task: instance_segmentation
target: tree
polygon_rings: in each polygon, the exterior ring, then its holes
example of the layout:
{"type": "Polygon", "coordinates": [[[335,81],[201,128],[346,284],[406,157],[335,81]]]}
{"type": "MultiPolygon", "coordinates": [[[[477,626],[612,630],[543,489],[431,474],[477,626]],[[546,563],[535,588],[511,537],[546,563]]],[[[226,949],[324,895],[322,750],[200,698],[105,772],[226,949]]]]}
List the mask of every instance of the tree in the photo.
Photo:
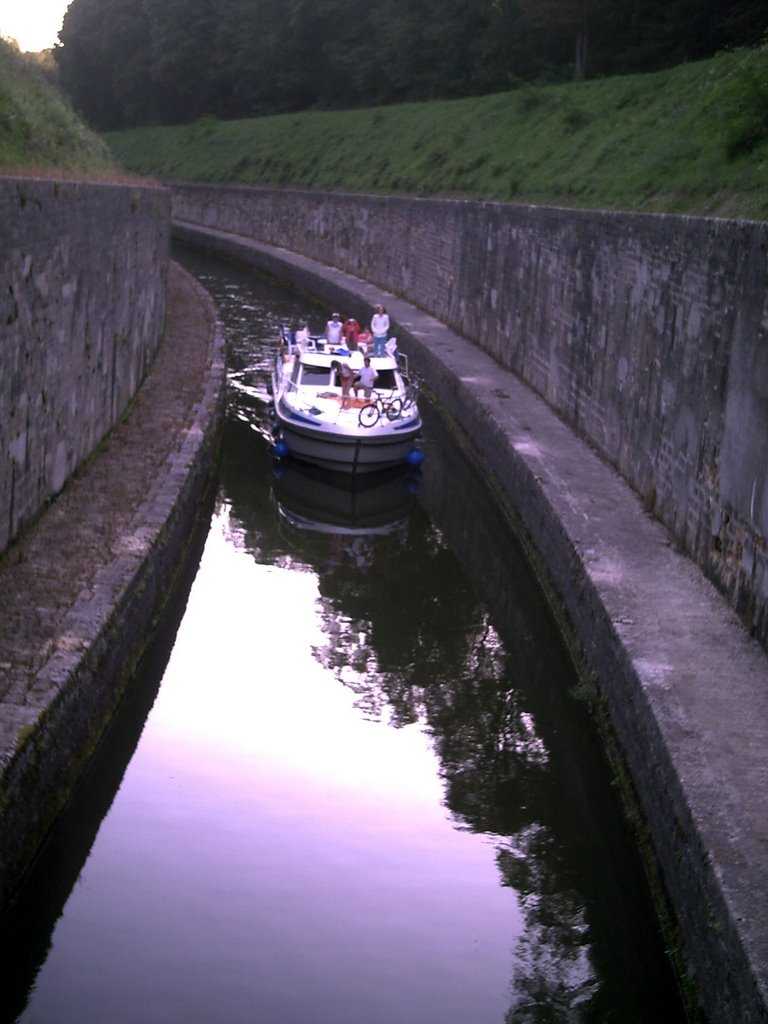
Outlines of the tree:
{"type": "Polygon", "coordinates": [[[157,90],[157,112],[163,120],[172,123],[188,122],[206,113],[218,111],[225,105],[230,83],[220,45],[221,34],[228,22],[225,0],[150,0],[143,0],[149,27],[146,49],[151,77],[157,90]]]}
{"type": "Polygon", "coordinates": [[[65,17],[55,55],[64,88],[83,117],[100,130],[154,123],[184,123],[208,113],[220,117],[244,117],[319,107],[340,108],[472,95],[509,89],[523,81],[563,79],[572,68],[577,76],[651,70],[705,57],[727,46],[755,45],[768,27],[765,0],[473,0],[343,0],[72,0],[65,17]]]}
{"type": "Polygon", "coordinates": [[[574,60],[575,76],[578,80],[585,76],[587,63],[588,23],[588,0],[518,0],[523,14],[532,26],[546,30],[564,30],[574,37],[575,47],[574,60]]]}
{"type": "Polygon", "coordinates": [[[65,15],[54,55],[60,70],[62,86],[71,98],[73,104],[94,127],[101,129],[119,128],[131,123],[140,123],[149,116],[153,105],[153,87],[147,68],[148,58],[147,43],[149,32],[144,6],[136,0],[73,0],[65,15]]]}

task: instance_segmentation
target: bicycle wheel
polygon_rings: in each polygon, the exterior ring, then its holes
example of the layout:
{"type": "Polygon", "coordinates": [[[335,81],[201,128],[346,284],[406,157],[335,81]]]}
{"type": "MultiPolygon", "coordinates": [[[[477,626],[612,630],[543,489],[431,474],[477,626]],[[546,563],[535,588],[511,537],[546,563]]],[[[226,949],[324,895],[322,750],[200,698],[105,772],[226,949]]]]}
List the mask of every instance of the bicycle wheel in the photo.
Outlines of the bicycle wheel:
{"type": "Polygon", "coordinates": [[[398,419],[401,416],[402,406],[400,399],[396,398],[387,403],[386,410],[387,418],[391,421],[398,419]]]}
{"type": "Polygon", "coordinates": [[[372,427],[378,422],[380,414],[376,404],[372,402],[360,408],[358,420],[361,426],[368,428],[372,427]]]}
{"type": "Polygon", "coordinates": [[[402,400],[402,412],[405,413],[409,412],[415,404],[415,391],[409,387],[405,393],[402,400]]]}

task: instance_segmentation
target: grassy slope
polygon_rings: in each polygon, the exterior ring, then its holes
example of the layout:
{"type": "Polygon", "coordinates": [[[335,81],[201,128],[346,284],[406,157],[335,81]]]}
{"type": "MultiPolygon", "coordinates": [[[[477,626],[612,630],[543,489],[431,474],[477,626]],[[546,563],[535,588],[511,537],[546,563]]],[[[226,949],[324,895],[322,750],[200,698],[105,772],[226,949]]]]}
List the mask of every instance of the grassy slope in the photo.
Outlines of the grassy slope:
{"type": "Polygon", "coordinates": [[[0,39],[0,173],[44,174],[49,173],[88,175],[101,175],[114,173],[114,163],[103,141],[83,125],[66,102],[46,80],[40,69],[30,58],[22,56],[14,46],[0,39]]]}
{"type": "Polygon", "coordinates": [[[768,219],[768,141],[764,139],[748,153],[728,158],[727,141],[744,96],[733,84],[738,77],[740,54],[722,54],[710,60],[662,72],[556,86],[525,87],[517,91],[471,99],[342,112],[316,112],[223,122],[208,117],[189,126],[137,129],[106,136],[116,159],[128,170],[169,179],[275,184],[326,189],[457,196],[539,204],[697,213],[768,219]]]}

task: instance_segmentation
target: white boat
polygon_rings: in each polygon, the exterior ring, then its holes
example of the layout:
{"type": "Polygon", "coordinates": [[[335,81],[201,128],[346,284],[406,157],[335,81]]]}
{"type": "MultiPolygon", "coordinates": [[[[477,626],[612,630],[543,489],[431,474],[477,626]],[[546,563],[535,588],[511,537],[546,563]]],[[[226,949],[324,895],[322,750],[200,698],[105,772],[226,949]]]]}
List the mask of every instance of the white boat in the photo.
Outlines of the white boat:
{"type": "Polygon", "coordinates": [[[273,403],[273,435],[277,457],[290,457],[328,469],[356,474],[372,472],[399,465],[418,466],[423,459],[417,441],[422,427],[415,384],[409,380],[407,360],[390,341],[386,356],[371,356],[371,365],[378,374],[373,394],[367,399],[361,389],[344,397],[335,364],[346,363],[356,372],[363,368],[364,352],[360,349],[330,348],[323,337],[309,336],[297,343],[294,334],[282,325],[272,377],[273,403]]]}

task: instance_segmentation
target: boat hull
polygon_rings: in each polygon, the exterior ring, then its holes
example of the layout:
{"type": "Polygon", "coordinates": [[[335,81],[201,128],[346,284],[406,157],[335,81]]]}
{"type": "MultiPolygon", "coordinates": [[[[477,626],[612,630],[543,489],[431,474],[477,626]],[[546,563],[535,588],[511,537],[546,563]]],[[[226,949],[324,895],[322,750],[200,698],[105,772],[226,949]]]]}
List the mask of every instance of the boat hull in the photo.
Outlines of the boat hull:
{"type": "Polygon", "coordinates": [[[299,422],[284,413],[278,405],[275,411],[277,433],[284,446],[289,457],[334,471],[352,473],[367,473],[407,464],[421,430],[421,419],[417,417],[386,433],[362,432],[353,435],[314,428],[312,425],[299,422]]]}

